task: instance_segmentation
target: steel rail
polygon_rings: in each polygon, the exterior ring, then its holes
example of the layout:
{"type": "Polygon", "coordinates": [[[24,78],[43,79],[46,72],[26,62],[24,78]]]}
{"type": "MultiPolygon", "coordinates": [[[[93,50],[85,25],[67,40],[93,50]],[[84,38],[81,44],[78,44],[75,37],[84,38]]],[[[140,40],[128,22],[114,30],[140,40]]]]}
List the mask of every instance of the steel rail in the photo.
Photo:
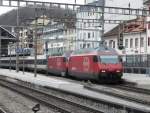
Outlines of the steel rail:
{"type": "Polygon", "coordinates": [[[0,108],[0,113],[6,113],[8,112],[4,111],[4,109],[0,108]]]}
{"type": "Polygon", "coordinates": [[[150,95],[150,90],[148,89],[141,88],[129,85],[117,85],[113,87],[116,88],[120,89],[134,92],[144,94],[150,95]]]}
{"type": "Polygon", "coordinates": [[[73,111],[79,111],[87,113],[104,113],[103,111],[95,108],[93,108],[89,106],[83,105],[79,103],[75,103],[75,102],[64,99],[63,98],[48,94],[48,93],[35,89],[22,85],[17,85],[19,84],[9,82],[5,80],[0,79],[0,84],[6,87],[16,91],[24,95],[39,101],[53,108],[58,109],[58,111],[62,112],[63,113],[76,113],[73,111]]]}
{"type": "MultiPolygon", "coordinates": [[[[141,98],[131,97],[123,94],[119,94],[115,92],[109,91],[108,91],[101,89],[93,87],[93,85],[89,85],[88,84],[84,85],[84,88],[94,91],[108,95],[120,98],[131,101],[145,105],[150,105],[150,101],[139,99],[141,98]]],[[[131,89],[130,90],[125,87],[114,86],[110,86],[106,85],[104,86],[110,88],[115,88],[127,91],[131,91],[131,89]]],[[[137,92],[135,93],[140,93],[145,94],[144,92],[144,88],[142,93],[142,91],[138,91],[135,89],[136,90],[132,89],[132,91],[137,92]]],[[[149,93],[146,94],[150,95],[149,93]]]]}
{"type": "MultiPolygon", "coordinates": [[[[117,104],[116,102],[107,101],[103,99],[99,99],[95,97],[86,96],[81,94],[75,93],[61,89],[59,89],[47,86],[42,87],[50,90],[53,90],[59,93],[59,92],[65,94],[74,96],[80,98],[90,100],[94,102],[99,103],[101,107],[102,106],[104,106],[104,108],[102,107],[100,108],[104,110],[104,111],[106,110],[107,113],[109,108],[110,110],[111,107],[115,111],[111,111],[113,112],[111,113],[116,113],[116,111],[117,110],[122,111],[124,111],[125,109],[126,113],[131,113],[129,112],[136,113],[150,113],[150,111],[145,109],[135,107],[128,105],[121,104],[117,104]],[[107,110],[105,109],[107,105],[108,107],[108,108],[107,110]]],[[[9,81],[12,81],[10,82],[18,81],[15,83],[20,83],[21,81],[21,83],[26,85],[27,86],[37,88],[37,85],[22,81],[19,80],[19,81],[15,79],[9,81]]],[[[9,80],[8,77],[1,76],[0,79],[1,81],[1,79],[4,80],[9,80]]]]}

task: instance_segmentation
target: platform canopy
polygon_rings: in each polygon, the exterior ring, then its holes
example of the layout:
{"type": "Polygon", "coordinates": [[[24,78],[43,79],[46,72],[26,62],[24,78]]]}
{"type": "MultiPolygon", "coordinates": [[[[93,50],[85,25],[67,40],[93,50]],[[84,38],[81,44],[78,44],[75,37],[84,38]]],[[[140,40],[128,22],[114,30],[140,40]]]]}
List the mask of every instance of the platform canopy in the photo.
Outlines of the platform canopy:
{"type": "Polygon", "coordinates": [[[16,42],[16,36],[6,29],[0,26],[0,55],[7,55],[8,53],[8,45],[10,42],[14,42],[12,43],[16,42]]]}

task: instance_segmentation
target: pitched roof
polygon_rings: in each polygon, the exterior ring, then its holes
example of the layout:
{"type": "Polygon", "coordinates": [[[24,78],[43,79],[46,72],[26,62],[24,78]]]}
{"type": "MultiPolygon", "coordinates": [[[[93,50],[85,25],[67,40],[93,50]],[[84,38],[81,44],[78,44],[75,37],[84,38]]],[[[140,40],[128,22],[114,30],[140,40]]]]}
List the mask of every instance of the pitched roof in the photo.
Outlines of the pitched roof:
{"type": "Polygon", "coordinates": [[[144,0],[143,3],[143,4],[147,5],[150,4],[150,0],[144,0]]]}
{"type": "Polygon", "coordinates": [[[144,19],[146,18],[142,17],[141,18],[137,18],[137,19],[130,20],[123,24],[123,23],[118,25],[106,33],[105,32],[104,37],[115,36],[119,34],[119,32],[122,33],[122,32],[126,33],[133,32],[142,32],[146,31],[146,25],[144,23],[144,19]]]}

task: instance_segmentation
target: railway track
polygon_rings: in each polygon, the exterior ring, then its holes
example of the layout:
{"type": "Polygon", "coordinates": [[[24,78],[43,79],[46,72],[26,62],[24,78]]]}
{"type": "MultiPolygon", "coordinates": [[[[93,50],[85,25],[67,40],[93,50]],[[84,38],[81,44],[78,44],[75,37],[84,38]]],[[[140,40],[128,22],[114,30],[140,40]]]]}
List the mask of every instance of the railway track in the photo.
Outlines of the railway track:
{"type": "Polygon", "coordinates": [[[62,113],[105,113],[102,110],[94,108],[90,106],[85,105],[78,103],[76,103],[72,101],[64,99],[63,98],[48,94],[48,93],[42,91],[37,89],[33,89],[33,88],[22,85],[21,85],[14,83],[11,82],[6,80],[0,79],[0,85],[1,85],[10,89],[17,92],[29,97],[32,99],[34,99],[48,106],[57,110],[62,113]]]}
{"type": "Polygon", "coordinates": [[[108,95],[116,97],[127,100],[132,102],[139,103],[141,104],[150,106],[150,90],[139,88],[127,85],[118,85],[120,86],[116,85],[114,86],[106,85],[99,87],[97,86],[96,88],[95,85],[89,84],[84,85],[85,88],[93,91],[94,91],[108,95]]]}
{"type": "Polygon", "coordinates": [[[1,108],[0,109],[0,113],[8,113],[5,111],[1,108]]]}
{"type": "Polygon", "coordinates": [[[68,91],[60,90],[55,88],[47,87],[42,87],[47,89],[51,92],[55,91],[58,93],[60,92],[66,94],[66,96],[70,95],[74,96],[78,98],[77,101],[71,102],[73,101],[68,101],[71,99],[67,99],[68,97],[65,100],[63,97],[59,97],[55,95],[56,93],[53,95],[51,95],[47,92],[49,91],[44,92],[40,90],[36,90],[41,88],[41,86],[40,86],[26,82],[21,81],[16,79],[13,79],[8,77],[0,76],[0,85],[1,85],[15,91],[38,101],[62,113],[111,113],[123,113],[121,112],[130,113],[150,113],[150,111],[147,109],[140,108],[134,107],[129,106],[131,105],[118,104],[114,102],[107,101],[102,99],[93,98],[86,96],[69,92],[68,91]],[[88,106],[86,105],[84,101],[88,102],[88,106]],[[91,103],[90,101],[92,101],[92,105],[91,103]],[[80,101],[78,100],[79,98],[80,100],[80,101]],[[61,99],[61,103],[60,101],[61,99]],[[20,84],[22,85],[19,85],[20,84]]]}
{"type": "Polygon", "coordinates": [[[136,87],[131,85],[117,85],[113,87],[116,88],[120,89],[134,92],[144,94],[150,95],[150,90],[136,87]]]}

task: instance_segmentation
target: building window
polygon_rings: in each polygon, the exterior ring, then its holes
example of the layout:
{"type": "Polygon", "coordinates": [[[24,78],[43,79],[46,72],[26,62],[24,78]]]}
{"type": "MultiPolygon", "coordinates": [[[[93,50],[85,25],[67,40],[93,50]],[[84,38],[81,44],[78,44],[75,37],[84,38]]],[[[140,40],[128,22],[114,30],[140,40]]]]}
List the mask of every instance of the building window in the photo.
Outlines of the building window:
{"type": "Polygon", "coordinates": [[[80,39],[82,39],[82,33],[80,33],[80,39]]]}
{"type": "Polygon", "coordinates": [[[113,48],[115,48],[115,41],[113,41],[113,48]]]}
{"type": "Polygon", "coordinates": [[[80,23],[80,28],[82,28],[82,23],[80,23]]]}
{"type": "Polygon", "coordinates": [[[84,22],[84,28],[86,28],[86,22],[84,22]]]}
{"type": "Polygon", "coordinates": [[[26,37],[28,34],[27,30],[25,33],[26,37]]]}
{"type": "Polygon", "coordinates": [[[23,35],[22,31],[20,34],[21,38],[23,35]]]}
{"type": "Polygon", "coordinates": [[[135,47],[138,47],[138,38],[136,38],[135,41],[135,47]]]}
{"type": "Polygon", "coordinates": [[[142,36],[140,39],[140,47],[144,47],[144,38],[142,36]]]}
{"type": "Polygon", "coordinates": [[[83,37],[85,40],[86,36],[86,33],[84,32],[83,37]]]}
{"type": "Polygon", "coordinates": [[[133,39],[130,39],[130,48],[133,48],[133,39]]]}
{"type": "Polygon", "coordinates": [[[83,48],[86,48],[86,44],[83,44],[83,48]]]}
{"type": "Polygon", "coordinates": [[[90,33],[88,33],[88,38],[90,38],[90,33]]]}
{"type": "Polygon", "coordinates": [[[113,40],[110,40],[109,43],[109,47],[112,48],[113,40]]]}
{"type": "Polygon", "coordinates": [[[92,23],[88,23],[88,27],[90,27],[90,24],[92,23]]]}
{"type": "Polygon", "coordinates": [[[90,48],[90,44],[88,42],[87,47],[88,48],[90,48]]]}
{"type": "Polygon", "coordinates": [[[94,27],[94,21],[92,24],[92,27],[94,27]]]}
{"type": "Polygon", "coordinates": [[[148,37],[148,46],[150,46],[150,37],[148,37]]]}
{"type": "Polygon", "coordinates": [[[125,47],[128,48],[128,39],[125,39],[125,47]]]}
{"type": "Polygon", "coordinates": [[[80,48],[82,48],[82,44],[80,44],[80,48]]]}
{"type": "Polygon", "coordinates": [[[93,33],[93,39],[94,37],[94,31],[93,33]]]}

